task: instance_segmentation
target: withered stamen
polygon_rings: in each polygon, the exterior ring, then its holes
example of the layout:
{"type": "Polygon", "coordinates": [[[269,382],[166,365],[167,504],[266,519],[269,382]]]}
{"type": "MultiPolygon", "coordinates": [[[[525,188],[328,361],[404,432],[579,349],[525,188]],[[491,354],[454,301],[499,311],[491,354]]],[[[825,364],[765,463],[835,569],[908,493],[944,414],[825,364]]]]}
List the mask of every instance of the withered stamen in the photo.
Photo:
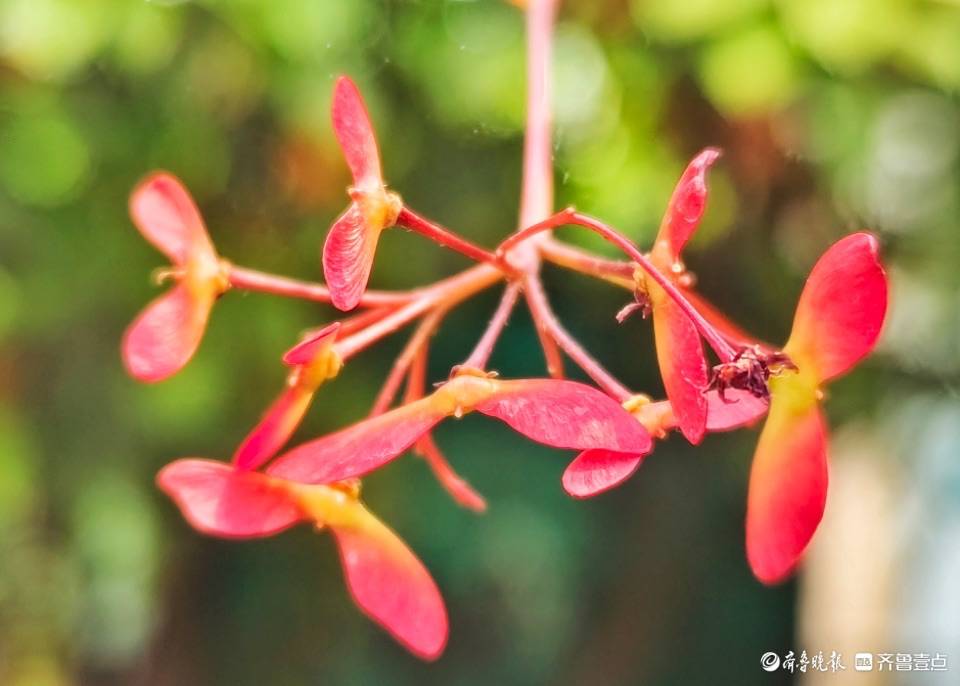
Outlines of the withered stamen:
{"type": "Polygon", "coordinates": [[[765,351],[758,345],[741,348],[732,361],[714,366],[709,389],[716,389],[721,400],[728,403],[737,402],[726,397],[726,391],[731,388],[747,391],[755,397],[766,400],[770,397],[769,378],[788,370],[796,371],[797,368],[787,355],[781,351],[765,351]]]}

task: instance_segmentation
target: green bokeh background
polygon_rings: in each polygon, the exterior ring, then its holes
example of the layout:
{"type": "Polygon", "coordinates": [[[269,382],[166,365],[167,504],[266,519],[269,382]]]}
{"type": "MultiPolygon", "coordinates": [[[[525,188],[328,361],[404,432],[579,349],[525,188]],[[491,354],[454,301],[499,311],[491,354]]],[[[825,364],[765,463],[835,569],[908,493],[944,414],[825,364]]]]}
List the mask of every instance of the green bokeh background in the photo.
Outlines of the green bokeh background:
{"type": "MultiPolygon", "coordinates": [[[[499,425],[473,416],[441,427],[437,437],[453,462],[491,502],[481,518],[453,506],[418,459],[406,457],[365,480],[364,497],[413,547],[432,570],[448,601],[452,632],[446,655],[434,666],[418,663],[357,612],[346,595],[331,540],[303,528],[263,542],[229,543],[195,535],[152,483],[164,463],[184,455],[227,458],[284,381],[279,356],[304,329],[337,316],[329,307],[232,292],[217,305],[200,352],[184,373],[157,386],[140,386],[124,375],[117,350],[123,328],[156,291],[149,274],[164,261],[136,232],[125,213],[128,193],[140,177],[158,167],[176,172],[195,194],[220,253],[239,264],[313,280],[325,231],[343,205],[348,176],[330,131],[328,109],[333,78],[347,72],[360,83],[378,129],[387,179],[415,209],[490,247],[515,226],[520,173],[524,87],[523,15],[511,4],[491,1],[270,0],[0,0],[0,683],[18,686],[77,684],[760,684],[788,678],[759,671],[761,652],[797,648],[795,582],[767,590],[751,578],[741,548],[746,481],[755,431],[710,437],[696,450],[673,436],[626,486],[589,502],[573,502],[558,486],[568,456],[526,442],[499,425]]],[[[684,161],[706,144],[723,146],[705,222],[687,257],[704,293],[766,340],[784,340],[805,272],[831,241],[865,225],[879,232],[894,281],[892,314],[879,353],[831,390],[829,417],[836,428],[855,424],[891,447],[885,459],[904,473],[895,503],[918,498],[936,524],[924,530],[950,550],[960,550],[959,270],[960,4],[928,0],[569,0],[561,10],[554,55],[557,201],[603,217],[643,244],[651,239],[684,161]]],[[[612,319],[629,296],[606,285],[547,269],[545,283],[567,326],[632,387],[660,395],[648,322],[612,319]]],[[[298,438],[315,436],[363,417],[405,333],[352,361],[320,394],[298,438]]],[[[425,283],[463,268],[464,259],[400,231],[385,234],[371,285],[398,289],[425,283]]],[[[438,380],[469,351],[496,302],[488,292],[449,318],[432,348],[431,377],[438,380]]],[[[492,364],[507,376],[544,374],[536,337],[525,312],[517,311],[492,364]]],[[[932,554],[907,578],[919,583],[944,557],[932,554]]],[[[562,236],[609,255],[607,247],[571,231],[562,236]]],[[[937,609],[960,617],[956,590],[937,609]]]]}

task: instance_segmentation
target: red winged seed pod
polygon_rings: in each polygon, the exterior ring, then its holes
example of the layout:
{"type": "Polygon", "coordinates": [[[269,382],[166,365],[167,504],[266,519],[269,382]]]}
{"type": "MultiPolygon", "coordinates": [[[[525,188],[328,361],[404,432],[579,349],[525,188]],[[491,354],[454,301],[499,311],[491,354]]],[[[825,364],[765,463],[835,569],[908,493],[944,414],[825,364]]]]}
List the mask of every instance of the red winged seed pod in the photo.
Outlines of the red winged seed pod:
{"type": "Polygon", "coordinates": [[[341,323],[335,322],[313,334],[285,354],[282,361],[292,368],[287,380],[287,387],[268,409],[260,421],[237,449],[233,461],[238,469],[255,469],[261,466],[277,453],[289,439],[300,423],[321,384],[338,373],[342,363],[333,346],[341,323]]]}
{"type": "MultiPolygon", "coordinates": [[[[703,392],[709,381],[708,370],[699,333],[693,322],[657,284],[644,279],[645,289],[651,306],[658,361],[666,392],[680,430],[691,443],[699,443],[706,429],[707,405],[703,392]]],[[[670,199],[667,210],[649,259],[662,272],[681,284],[685,271],[681,258],[681,251],[696,230],[705,210],[707,197],[706,172],[721,154],[717,149],[708,148],[697,155],[688,165],[670,199]]]]}
{"type": "Polygon", "coordinates": [[[130,210],[133,221],[144,237],[171,260],[172,268],[162,275],[177,282],[169,291],[152,302],[137,318],[126,331],[122,346],[123,361],[130,374],[140,381],[155,382],[169,377],[186,365],[199,346],[214,302],[229,286],[222,264],[207,234],[202,218],[190,195],[178,180],[170,174],[157,172],[141,183],[131,196],[130,210]]]}
{"type": "Polygon", "coordinates": [[[323,250],[324,275],[331,292],[333,304],[341,310],[351,310],[358,304],[367,285],[381,231],[395,224],[403,203],[398,195],[387,190],[383,181],[378,148],[370,119],[360,93],[353,81],[346,77],[340,77],[335,84],[332,108],[333,128],[353,177],[354,185],[348,190],[353,201],[330,229],[323,250]]]}
{"type": "Polygon", "coordinates": [[[358,606],[412,652],[431,661],[441,654],[448,636],[447,615],[441,595],[428,571],[397,535],[367,510],[352,490],[335,484],[308,486],[285,481],[256,472],[238,470],[224,463],[200,459],[181,459],[166,465],[157,476],[158,484],[177,504],[190,524],[200,532],[220,538],[243,539],[271,536],[302,522],[329,529],[337,542],[348,588],[358,606]]]}
{"type": "Polygon", "coordinates": [[[856,233],[837,242],[824,253],[811,271],[798,303],[790,337],[783,350],[797,368],[770,379],[770,410],[756,450],[750,477],[747,512],[746,541],[748,561],[757,578],[766,583],[777,583],[791,572],[815,532],[824,512],[828,479],[826,426],[820,405],[822,385],[848,372],[856,363],[871,352],[879,336],[885,318],[888,296],[887,278],[879,258],[878,239],[867,233],[856,233]]]}
{"type": "MultiPolygon", "coordinates": [[[[769,378],[769,413],[759,441],[751,472],[747,512],[747,558],[756,577],[766,583],[776,583],[790,574],[822,519],[827,489],[827,433],[820,405],[821,385],[845,373],[872,350],[880,333],[886,312],[888,287],[875,236],[859,232],[842,239],[827,250],[814,267],[798,302],[792,333],[782,352],[790,362],[769,378]]],[[[563,477],[564,488],[575,497],[590,497],[624,482],[639,466],[639,459],[606,451],[589,451],[570,464],[563,477]]],[[[707,391],[708,412],[707,431],[724,431],[752,424],[768,412],[768,400],[738,388],[707,391]]],[[[633,411],[652,436],[662,436],[677,425],[673,403],[643,403],[633,411]]]]}

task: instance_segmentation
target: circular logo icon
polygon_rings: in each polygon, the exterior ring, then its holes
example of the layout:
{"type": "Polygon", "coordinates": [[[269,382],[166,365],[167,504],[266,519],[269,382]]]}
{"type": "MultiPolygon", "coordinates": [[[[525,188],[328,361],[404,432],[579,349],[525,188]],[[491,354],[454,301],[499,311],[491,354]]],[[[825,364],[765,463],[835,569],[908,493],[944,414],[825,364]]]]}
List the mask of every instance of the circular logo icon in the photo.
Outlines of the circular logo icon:
{"type": "Polygon", "coordinates": [[[776,671],[780,664],[780,658],[775,652],[766,652],[761,657],[761,666],[764,671],[771,672],[776,671]]]}

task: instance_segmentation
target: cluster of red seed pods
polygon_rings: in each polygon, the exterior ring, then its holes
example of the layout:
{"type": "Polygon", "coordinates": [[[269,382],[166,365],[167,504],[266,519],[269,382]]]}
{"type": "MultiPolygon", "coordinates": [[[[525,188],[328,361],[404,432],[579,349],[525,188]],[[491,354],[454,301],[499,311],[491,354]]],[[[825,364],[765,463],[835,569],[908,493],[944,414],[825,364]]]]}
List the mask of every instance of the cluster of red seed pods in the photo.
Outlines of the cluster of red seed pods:
{"type": "Polygon", "coordinates": [[[799,299],[791,335],[782,349],[756,341],[696,292],[681,260],[681,251],[698,226],[707,202],[706,174],[720,152],[709,148],[695,157],[677,183],[654,245],[646,254],[613,227],[571,208],[550,215],[549,118],[543,108],[553,0],[536,0],[528,6],[530,90],[521,226],[494,250],[486,250],[412,211],[382,180],[378,148],[367,111],[355,84],[344,76],[334,85],[332,124],[353,177],[349,206],[330,228],[323,250],[324,286],[237,267],[217,255],[196,206],[183,186],[168,173],[153,174],[132,193],[132,219],[143,235],[170,258],[173,287],[149,306],[125,333],[122,358],[134,378],[155,383],[179,371],[198,349],[214,301],[231,289],[260,291],[324,302],[354,314],[305,334],[282,358],[289,371],[285,387],[227,462],[190,458],[175,460],[161,471],[157,480],[196,529],[214,536],[237,538],[268,536],[305,521],[330,530],[339,547],[348,587],[359,607],[417,655],[430,660],[441,654],[448,634],[446,611],[435,582],[407,546],[360,503],[360,478],[412,449],[421,454],[455,501],[480,512],[486,501],[453,470],[430,435],[437,423],[475,411],[499,420],[533,441],[578,453],[562,475],[562,487],[574,497],[590,497],[617,485],[634,473],[654,443],[676,429],[694,445],[708,432],[727,431],[765,419],[750,476],[746,531],[747,559],[758,580],[772,584],[791,574],[823,515],[827,484],[827,433],[820,405],[823,385],[846,372],[874,347],[886,313],[887,283],[873,235],[855,232],[830,247],[816,264],[799,299]],[[659,365],[667,398],[656,402],[625,387],[567,332],[553,312],[538,274],[543,260],[626,287],[634,299],[617,317],[640,311],[652,317],[659,365]],[[417,323],[367,418],[341,430],[283,451],[321,386],[357,354],[401,328],[417,323]],[[412,291],[380,292],[366,290],[380,233],[395,226],[417,232],[478,262],[474,267],[412,291]],[[476,293],[503,283],[503,298],[472,353],[436,388],[427,384],[426,363],[431,335],[449,312],[476,293]],[[493,347],[522,295],[532,313],[546,358],[549,378],[501,379],[487,365],[493,347]],[[623,252],[625,260],[609,260],[557,241],[550,231],[566,224],[596,232],[623,252]],[[597,387],[563,379],[563,354],[585,370],[597,387]],[[717,360],[709,365],[704,340],[717,360]]]}

